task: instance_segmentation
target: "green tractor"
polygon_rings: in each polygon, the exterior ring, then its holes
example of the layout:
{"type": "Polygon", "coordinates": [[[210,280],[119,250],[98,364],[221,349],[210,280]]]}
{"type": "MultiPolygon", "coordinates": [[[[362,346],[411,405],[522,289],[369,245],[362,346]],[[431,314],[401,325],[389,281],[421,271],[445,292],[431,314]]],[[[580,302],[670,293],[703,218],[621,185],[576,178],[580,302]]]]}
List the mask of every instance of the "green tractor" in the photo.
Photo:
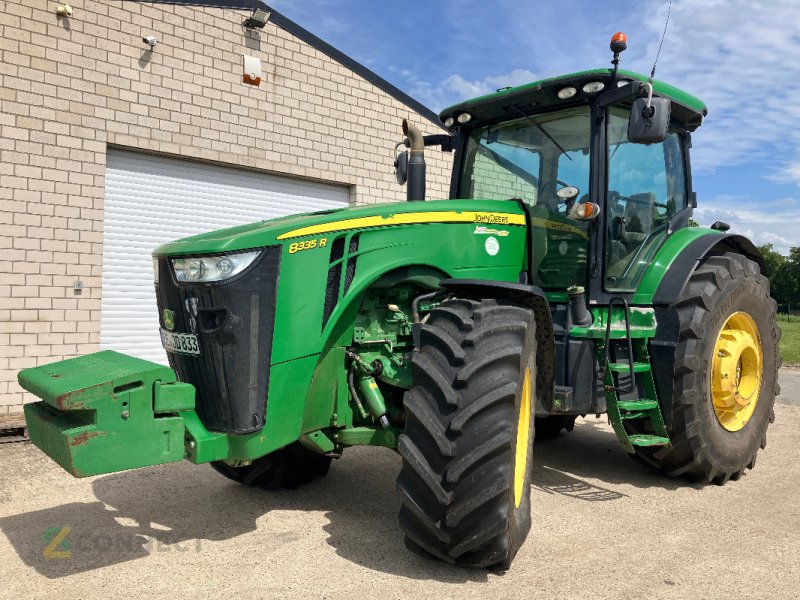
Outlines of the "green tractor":
{"type": "Polygon", "coordinates": [[[722,484],[753,467],[773,416],[779,361],[776,309],[757,248],[719,222],[709,229],[688,226],[695,203],[689,164],[690,136],[707,114],[702,101],[674,87],[616,67],[625,37],[614,36],[615,68],[584,71],[503,90],[447,108],[440,114],[448,134],[426,136],[404,121],[405,145],[395,164],[410,201],[298,215],[190,237],[158,247],[153,256],[162,339],[171,368],[108,350],[22,371],[19,382],[42,401],[24,406],[31,440],[75,477],[88,476],[182,460],[207,464],[236,483],[291,490],[327,473],[331,462],[351,446],[368,445],[395,448],[403,460],[396,484],[401,501],[399,521],[410,550],[461,566],[507,568],[529,532],[532,441],[571,430],[577,416],[606,414],[622,447],[637,461],[666,475],[722,484]],[[425,146],[455,153],[449,200],[425,201],[425,146]]]}

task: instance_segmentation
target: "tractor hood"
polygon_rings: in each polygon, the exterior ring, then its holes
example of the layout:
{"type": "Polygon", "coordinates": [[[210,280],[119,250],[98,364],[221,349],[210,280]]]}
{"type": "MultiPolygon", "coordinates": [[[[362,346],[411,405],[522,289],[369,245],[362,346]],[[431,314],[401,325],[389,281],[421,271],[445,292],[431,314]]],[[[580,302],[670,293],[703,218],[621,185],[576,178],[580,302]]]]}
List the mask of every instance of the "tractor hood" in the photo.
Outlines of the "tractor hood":
{"type": "Polygon", "coordinates": [[[300,214],[201,234],[164,244],[153,251],[155,256],[167,255],[180,256],[237,251],[301,240],[312,236],[366,228],[433,223],[455,223],[508,224],[521,225],[525,223],[521,208],[515,202],[490,200],[444,200],[421,203],[388,203],[352,208],[347,208],[300,214]]]}

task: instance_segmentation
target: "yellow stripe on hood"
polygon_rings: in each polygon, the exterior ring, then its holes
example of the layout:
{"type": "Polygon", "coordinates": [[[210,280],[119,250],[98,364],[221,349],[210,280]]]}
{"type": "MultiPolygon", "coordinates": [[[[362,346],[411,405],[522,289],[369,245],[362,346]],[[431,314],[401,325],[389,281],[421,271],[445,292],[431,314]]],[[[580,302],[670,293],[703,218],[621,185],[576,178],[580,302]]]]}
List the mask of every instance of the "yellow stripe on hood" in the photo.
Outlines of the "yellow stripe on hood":
{"type": "Polygon", "coordinates": [[[432,212],[421,212],[399,213],[387,216],[373,216],[348,219],[308,226],[289,231],[278,236],[278,240],[333,232],[375,227],[436,223],[470,223],[492,225],[515,225],[524,226],[526,222],[524,215],[520,214],[478,211],[434,211],[432,212]]]}

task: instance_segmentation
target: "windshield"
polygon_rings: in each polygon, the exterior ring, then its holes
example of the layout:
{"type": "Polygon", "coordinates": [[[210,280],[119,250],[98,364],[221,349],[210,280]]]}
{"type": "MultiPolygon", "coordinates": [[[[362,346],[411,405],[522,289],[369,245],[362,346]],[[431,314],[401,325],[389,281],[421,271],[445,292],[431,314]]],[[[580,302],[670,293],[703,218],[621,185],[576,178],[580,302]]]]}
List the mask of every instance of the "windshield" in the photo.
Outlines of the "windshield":
{"type": "Polygon", "coordinates": [[[558,112],[525,117],[475,130],[468,138],[459,186],[459,197],[477,199],[518,199],[528,205],[531,230],[530,270],[535,284],[550,289],[565,289],[572,285],[581,285],[585,282],[589,223],[567,219],[567,212],[575,202],[584,201],[588,195],[590,162],[589,152],[590,136],[590,115],[588,106],[558,112]],[[556,192],[567,185],[578,188],[578,195],[561,199],[556,192]]]}
{"type": "Polygon", "coordinates": [[[588,193],[590,124],[588,107],[582,107],[555,113],[525,117],[475,130],[468,140],[460,181],[459,197],[481,199],[519,199],[530,205],[543,205],[562,214],[566,213],[567,204],[556,195],[557,190],[567,185],[577,187],[580,195],[588,193]]]}

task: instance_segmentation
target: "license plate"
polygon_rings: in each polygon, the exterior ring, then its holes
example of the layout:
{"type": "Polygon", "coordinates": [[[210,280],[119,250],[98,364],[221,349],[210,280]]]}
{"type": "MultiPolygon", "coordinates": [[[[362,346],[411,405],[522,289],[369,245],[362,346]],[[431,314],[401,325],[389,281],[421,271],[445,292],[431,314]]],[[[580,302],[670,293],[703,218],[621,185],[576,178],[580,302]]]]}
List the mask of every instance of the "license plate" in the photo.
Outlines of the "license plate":
{"type": "Polygon", "coordinates": [[[161,329],[160,331],[163,348],[168,352],[193,355],[200,355],[200,350],[197,336],[194,334],[176,333],[161,329]]]}

